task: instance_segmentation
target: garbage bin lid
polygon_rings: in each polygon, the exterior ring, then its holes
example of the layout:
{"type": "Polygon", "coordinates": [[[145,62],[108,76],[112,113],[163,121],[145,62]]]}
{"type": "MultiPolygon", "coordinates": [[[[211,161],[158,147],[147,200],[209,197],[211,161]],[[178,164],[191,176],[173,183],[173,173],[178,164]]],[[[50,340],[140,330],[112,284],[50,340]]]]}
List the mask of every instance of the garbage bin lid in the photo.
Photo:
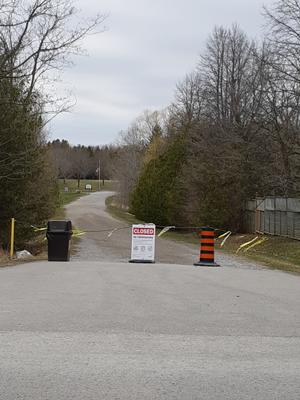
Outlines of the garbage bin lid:
{"type": "Polygon", "coordinates": [[[53,221],[48,221],[47,230],[49,232],[68,232],[72,231],[72,225],[71,221],[67,220],[55,220],[53,221]]]}

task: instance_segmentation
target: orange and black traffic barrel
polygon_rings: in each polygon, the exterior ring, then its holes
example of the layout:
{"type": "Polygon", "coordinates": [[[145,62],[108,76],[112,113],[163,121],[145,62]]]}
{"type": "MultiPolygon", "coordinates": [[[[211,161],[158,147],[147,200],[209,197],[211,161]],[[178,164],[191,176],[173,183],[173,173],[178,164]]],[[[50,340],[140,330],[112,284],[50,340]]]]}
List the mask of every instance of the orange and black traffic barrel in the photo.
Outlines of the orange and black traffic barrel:
{"type": "Polygon", "coordinates": [[[215,231],[213,228],[208,227],[204,227],[199,233],[200,239],[200,258],[198,262],[193,265],[198,266],[219,267],[219,266],[215,261],[214,257],[215,231]]]}

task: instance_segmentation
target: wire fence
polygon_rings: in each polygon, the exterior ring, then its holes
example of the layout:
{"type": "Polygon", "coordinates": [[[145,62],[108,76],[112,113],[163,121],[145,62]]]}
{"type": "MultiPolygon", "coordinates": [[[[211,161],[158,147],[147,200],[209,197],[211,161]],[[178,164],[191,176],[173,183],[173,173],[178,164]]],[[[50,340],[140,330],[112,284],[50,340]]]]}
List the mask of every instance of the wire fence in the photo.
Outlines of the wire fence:
{"type": "Polygon", "coordinates": [[[250,233],[255,233],[255,232],[287,237],[294,239],[300,240],[300,198],[287,198],[269,197],[267,198],[259,198],[247,202],[245,209],[245,230],[250,233]]]}

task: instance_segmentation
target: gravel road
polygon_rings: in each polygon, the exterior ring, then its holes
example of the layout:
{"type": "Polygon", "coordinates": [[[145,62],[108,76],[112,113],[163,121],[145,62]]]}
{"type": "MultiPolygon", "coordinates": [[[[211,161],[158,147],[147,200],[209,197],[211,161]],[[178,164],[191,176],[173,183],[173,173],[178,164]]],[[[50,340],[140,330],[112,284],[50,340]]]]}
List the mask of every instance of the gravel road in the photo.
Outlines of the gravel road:
{"type": "MultiPolygon", "coordinates": [[[[130,229],[126,229],[115,232],[110,238],[107,238],[109,232],[118,227],[127,226],[126,222],[118,221],[106,212],[105,199],[114,193],[110,192],[98,192],[81,198],[66,207],[67,218],[71,220],[76,227],[85,230],[93,231],[106,230],[106,232],[101,233],[97,232],[93,233],[88,233],[80,238],[80,241],[75,243],[74,250],[73,261],[97,261],[120,262],[126,262],[130,259],[131,239],[131,233],[130,229]]],[[[161,238],[157,238],[156,243],[156,262],[185,265],[191,265],[199,259],[199,250],[197,246],[161,238]]],[[[252,269],[260,269],[263,267],[256,263],[245,259],[220,253],[216,256],[218,263],[224,267],[228,266],[232,267],[252,269]]]]}

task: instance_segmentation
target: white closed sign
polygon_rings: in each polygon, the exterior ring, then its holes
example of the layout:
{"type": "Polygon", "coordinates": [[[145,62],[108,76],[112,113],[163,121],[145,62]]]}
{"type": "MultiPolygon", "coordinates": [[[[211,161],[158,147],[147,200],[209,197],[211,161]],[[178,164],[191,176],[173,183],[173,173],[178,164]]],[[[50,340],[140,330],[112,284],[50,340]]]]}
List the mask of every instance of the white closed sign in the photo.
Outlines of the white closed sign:
{"type": "Polygon", "coordinates": [[[132,225],[132,237],[131,258],[131,262],[154,262],[155,258],[155,238],[156,228],[154,224],[141,224],[137,225],[132,225]]]}

